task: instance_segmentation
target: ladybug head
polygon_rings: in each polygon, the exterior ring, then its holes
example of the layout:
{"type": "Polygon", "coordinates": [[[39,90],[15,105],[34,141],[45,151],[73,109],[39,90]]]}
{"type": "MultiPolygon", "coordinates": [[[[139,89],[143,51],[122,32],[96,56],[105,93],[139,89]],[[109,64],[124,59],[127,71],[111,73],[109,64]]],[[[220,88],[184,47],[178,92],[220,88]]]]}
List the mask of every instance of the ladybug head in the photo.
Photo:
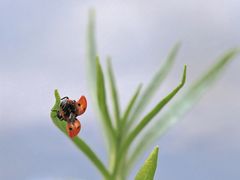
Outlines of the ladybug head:
{"type": "Polygon", "coordinates": [[[76,103],[77,115],[81,115],[82,114],[86,111],[87,105],[87,101],[85,97],[86,96],[81,96],[80,98],[76,103]]]}
{"type": "Polygon", "coordinates": [[[66,130],[68,133],[69,137],[74,138],[72,137],[78,136],[76,135],[80,132],[81,128],[81,124],[79,120],[75,119],[76,120],[72,123],[67,123],[66,130]]]}

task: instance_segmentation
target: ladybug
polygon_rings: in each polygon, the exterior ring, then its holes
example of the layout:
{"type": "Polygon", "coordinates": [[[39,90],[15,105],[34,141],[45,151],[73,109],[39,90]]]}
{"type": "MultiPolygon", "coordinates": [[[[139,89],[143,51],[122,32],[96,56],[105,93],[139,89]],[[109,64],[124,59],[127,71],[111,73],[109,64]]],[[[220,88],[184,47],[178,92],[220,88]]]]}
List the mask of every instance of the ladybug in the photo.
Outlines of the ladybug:
{"type": "Polygon", "coordinates": [[[61,109],[57,112],[57,116],[60,120],[64,120],[68,122],[74,122],[76,115],[75,116],[76,107],[75,109],[75,104],[74,100],[69,99],[68,97],[65,97],[61,99],[60,108],[61,109]]]}
{"type": "Polygon", "coordinates": [[[87,101],[85,97],[86,96],[81,96],[77,102],[76,101],[75,107],[76,109],[75,114],[78,116],[82,114],[86,111],[87,105],[87,101]]]}
{"type": "Polygon", "coordinates": [[[81,96],[78,101],[72,100],[68,98],[70,97],[63,97],[61,100],[60,106],[60,110],[57,112],[57,116],[60,120],[64,120],[68,122],[74,122],[76,117],[82,114],[86,111],[87,105],[87,101],[85,97],[86,96],[81,96]]]}
{"type": "Polygon", "coordinates": [[[69,137],[74,138],[72,137],[78,136],[76,135],[80,132],[81,128],[81,124],[79,120],[78,119],[74,119],[76,120],[72,123],[70,122],[71,123],[67,123],[66,129],[69,136],[69,137]]]}
{"type": "Polygon", "coordinates": [[[75,137],[80,131],[81,127],[81,123],[80,122],[76,117],[82,114],[86,111],[87,105],[87,101],[85,97],[86,96],[81,96],[78,101],[72,100],[67,97],[63,97],[61,100],[60,106],[60,110],[57,113],[57,117],[61,120],[65,120],[67,123],[66,130],[71,138],[75,137]]]}

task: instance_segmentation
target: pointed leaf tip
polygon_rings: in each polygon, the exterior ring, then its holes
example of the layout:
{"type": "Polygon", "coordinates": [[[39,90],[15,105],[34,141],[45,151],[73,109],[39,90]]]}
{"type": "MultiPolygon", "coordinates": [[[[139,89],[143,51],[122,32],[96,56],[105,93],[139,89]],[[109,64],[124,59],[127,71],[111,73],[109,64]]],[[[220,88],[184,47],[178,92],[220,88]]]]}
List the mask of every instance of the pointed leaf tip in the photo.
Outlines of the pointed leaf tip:
{"type": "Polygon", "coordinates": [[[184,65],[184,70],[182,80],[182,84],[181,82],[182,85],[185,84],[186,78],[187,69],[187,65],[184,65]]]}
{"type": "Polygon", "coordinates": [[[96,61],[99,62],[99,56],[96,56],[96,61]]]}
{"type": "Polygon", "coordinates": [[[159,148],[158,146],[154,148],[154,149],[148,157],[147,159],[144,163],[144,164],[140,169],[135,178],[135,180],[153,180],[154,178],[155,173],[157,165],[158,155],[159,148]]]}
{"type": "Polygon", "coordinates": [[[177,56],[179,50],[181,45],[181,43],[177,42],[171,50],[166,59],[166,62],[160,68],[154,76],[150,83],[148,85],[143,92],[140,99],[139,99],[136,107],[133,113],[131,113],[131,117],[128,123],[128,127],[130,127],[132,124],[133,126],[134,121],[138,119],[153,97],[156,92],[166,78],[173,66],[177,56]]]}
{"type": "Polygon", "coordinates": [[[90,8],[88,14],[89,12],[89,17],[91,18],[95,18],[95,9],[94,8],[90,8]]]}
{"type": "Polygon", "coordinates": [[[174,46],[173,48],[173,52],[177,53],[179,50],[181,46],[181,42],[177,42],[174,46]]]}
{"type": "Polygon", "coordinates": [[[58,98],[59,97],[60,99],[60,95],[57,89],[55,89],[54,92],[55,97],[58,98]]]}

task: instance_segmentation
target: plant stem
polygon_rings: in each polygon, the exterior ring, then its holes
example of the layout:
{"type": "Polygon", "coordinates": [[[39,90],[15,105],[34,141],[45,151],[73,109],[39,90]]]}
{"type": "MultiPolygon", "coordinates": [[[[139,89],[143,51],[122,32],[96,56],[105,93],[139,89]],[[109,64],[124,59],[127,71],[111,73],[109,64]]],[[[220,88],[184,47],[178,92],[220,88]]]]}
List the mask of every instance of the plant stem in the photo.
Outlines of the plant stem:
{"type": "Polygon", "coordinates": [[[72,140],[75,145],[90,159],[96,167],[106,179],[110,178],[110,174],[104,165],[101,161],[97,156],[91,149],[83,140],[78,137],[76,137],[72,140]]]}

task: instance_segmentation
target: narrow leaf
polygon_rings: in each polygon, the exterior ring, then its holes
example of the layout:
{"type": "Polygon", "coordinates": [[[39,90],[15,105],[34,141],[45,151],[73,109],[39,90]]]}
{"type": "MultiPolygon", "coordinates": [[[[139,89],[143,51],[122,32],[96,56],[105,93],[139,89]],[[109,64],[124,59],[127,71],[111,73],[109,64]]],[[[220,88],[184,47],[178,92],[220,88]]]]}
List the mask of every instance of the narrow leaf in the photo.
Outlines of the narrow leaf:
{"type": "Polygon", "coordinates": [[[97,90],[96,83],[96,50],[95,33],[95,12],[92,8],[91,10],[89,10],[88,20],[87,31],[87,47],[86,51],[87,51],[86,65],[87,79],[88,77],[87,81],[92,99],[92,100],[94,103],[92,104],[97,104],[96,99],[96,88],[97,90]]]}
{"type": "Polygon", "coordinates": [[[109,115],[109,111],[107,105],[106,94],[104,78],[103,72],[99,61],[99,60],[98,56],[96,60],[97,68],[97,89],[98,107],[99,107],[103,122],[105,127],[106,127],[107,132],[107,137],[111,139],[113,141],[116,136],[115,130],[114,129],[109,115]]]}
{"type": "Polygon", "coordinates": [[[55,98],[55,100],[56,98],[55,103],[52,109],[51,108],[51,113],[50,115],[53,122],[62,132],[66,133],[65,126],[66,128],[66,123],[57,118],[57,111],[59,110],[60,104],[61,99],[59,94],[57,90],[54,91],[55,98]]]}
{"type": "Polygon", "coordinates": [[[147,134],[142,137],[141,140],[139,140],[137,144],[134,148],[131,154],[130,154],[128,159],[127,160],[126,164],[127,174],[129,174],[136,163],[137,161],[150,145],[154,144],[153,143],[152,141],[149,141],[149,137],[150,138],[156,134],[156,132],[151,130],[149,130],[147,134]]]}
{"type": "Polygon", "coordinates": [[[122,126],[124,127],[126,123],[130,113],[131,112],[134,105],[138,97],[142,87],[142,84],[140,84],[137,89],[133,96],[128,104],[126,109],[122,118],[122,126]]]}
{"type": "Polygon", "coordinates": [[[92,104],[94,109],[99,116],[100,116],[103,123],[104,132],[106,132],[106,137],[110,140],[109,142],[111,145],[113,137],[111,134],[111,131],[107,125],[105,120],[108,119],[107,115],[103,115],[102,109],[106,109],[105,107],[101,108],[99,108],[98,97],[98,88],[97,84],[98,84],[97,80],[98,74],[97,76],[97,71],[98,67],[97,66],[96,60],[97,54],[96,56],[97,50],[96,46],[95,33],[95,13],[94,9],[90,9],[92,10],[89,10],[88,20],[87,33],[87,59],[86,57],[87,81],[88,85],[91,96],[92,104]]]}
{"type": "Polygon", "coordinates": [[[66,122],[61,120],[57,118],[57,111],[59,110],[60,106],[60,96],[57,90],[56,89],[54,93],[55,95],[55,103],[51,111],[51,118],[53,122],[68,138],[76,145],[78,149],[82,151],[91,161],[106,179],[110,177],[110,175],[108,171],[104,165],[94,152],[82,139],[78,137],[74,137],[73,139],[69,138],[66,131],[66,122]]]}
{"type": "Polygon", "coordinates": [[[240,52],[236,49],[233,49],[224,54],[213,66],[208,69],[206,73],[205,73],[183,94],[180,99],[176,101],[170,106],[169,110],[164,113],[157,122],[153,124],[152,128],[143,135],[143,139],[141,139],[130,157],[129,161],[129,166],[131,166],[126,169],[130,169],[147,148],[151,146],[154,142],[168,131],[170,127],[174,125],[191,107],[193,107],[202,96],[218,79],[222,75],[223,71],[236,56],[240,52]]]}
{"type": "Polygon", "coordinates": [[[78,148],[79,149],[86,155],[97,168],[102,174],[105,178],[109,178],[110,176],[110,174],[104,165],[101,161],[97,156],[94,151],[92,151],[90,147],[80,138],[78,137],[76,137],[72,139],[73,142],[78,148]]]}
{"type": "Polygon", "coordinates": [[[164,133],[173,125],[179,120],[181,116],[195,104],[211,85],[213,85],[222,73],[223,71],[226,67],[233,59],[237,55],[238,51],[235,49],[228,52],[221,57],[219,61],[210,68],[200,79],[196,81],[180,99],[173,104],[171,108],[162,116],[161,121],[157,121],[156,125],[152,131],[157,130],[156,138],[160,136],[164,133]]]}
{"type": "Polygon", "coordinates": [[[154,178],[155,172],[157,167],[158,155],[159,148],[157,147],[155,147],[155,148],[151,153],[147,159],[144,163],[144,164],[140,169],[135,178],[135,180],[153,180],[154,178]]]}
{"type": "Polygon", "coordinates": [[[185,84],[186,78],[186,70],[187,68],[185,64],[184,69],[182,79],[180,84],[170,93],[153,108],[153,110],[148,113],[140,122],[136,127],[129,135],[124,142],[119,151],[116,161],[120,163],[122,161],[121,156],[125,154],[128,148],[132,142],[143,129],[165,105],[172,99],[183,86],[185,84]]]}
{"type": "Polygon", "coordinates": [[[139,93],[142,85],[140,85],[137,90],[133,97],[129,103],[123,117],[119,132],[117,141],[116,142],[116,152],[114,162],[117,162],[113,168],[112,180],[113,178],[114,180],[116,175],[119,168],[119,166],[123,166],[125,159],[123,156],[124,150],[123,152],[121,148],[121,143],[123,139],[126,134],[123,130],[125,129],[126,121],[127,118],[129,113],[131,110],[133,105],[136,100],[139,93]]]}
{"type": "Polygon", "coordinates": [[[141,96],[140,100],[134,112],[132,115],[128,124],[128,127],[130,127],[133,123],[145,109],[149,103],[151,99],[169,73],[173,65],[176,58],[176,56],[180,46],[180,43],[177,43],[172,49],[167,58],[165,63],[159,70],[155,75],[141,96]]]}
{"type": "Polygon", "coordinates": [[[168,102],[172,99],[183,86],[185,84],[186,78],[186,66],[184,66],[184,70],[182,80],[180,84],[170,93],[154,107],[152,111],[149,112],[140,122],[136,127],[129,135],[129,136],[126,141],[124,145],[124,148],[127,148],[136,137],[142,130],[155,116],[168,102]]]}
{"type": "Polygon", "coordinates": [[[118,95],[115,82],[115,78],[114,76],[112,67],[111,60],[109,57],[107,60],[107,67],[108,71],[109,81],[111,92],[114,110],[114,113],[117,127],[118,127],[119,130],[120,128],[120,109],[119,104],[118,95]]]}

